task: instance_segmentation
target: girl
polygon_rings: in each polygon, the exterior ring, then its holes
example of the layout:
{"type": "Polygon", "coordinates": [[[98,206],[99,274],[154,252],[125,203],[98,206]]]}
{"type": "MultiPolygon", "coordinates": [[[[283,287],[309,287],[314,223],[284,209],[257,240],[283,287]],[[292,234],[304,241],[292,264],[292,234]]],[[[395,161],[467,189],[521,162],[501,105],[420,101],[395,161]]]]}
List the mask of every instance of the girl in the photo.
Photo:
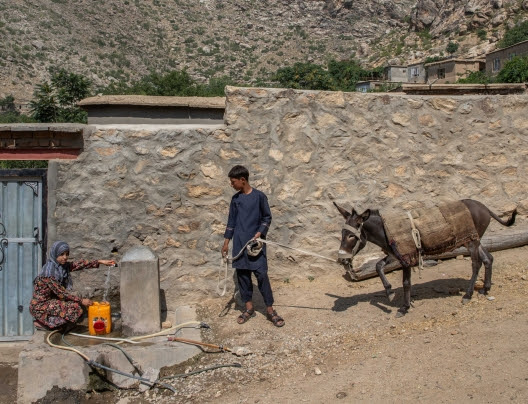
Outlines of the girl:
{"type": "Polygon", "coordinates": [[[57,241],[51,247],[47,261],[34,281],[34,290],[29,309],[31,314],[35,319],[34,324],[35,328],[43,330],[55,329],[66,324],[73,325],[80,319],[83,313],[82,306],[88,307],[93,303],[89,298],[82,299],[71,293],[73,285],[70,272],[87,268],[98,268],[100,263],[107,266],[115,266],[115,260],[101,260],[68,262],[69,250],[68,244],[62,241],[57,241]]]}

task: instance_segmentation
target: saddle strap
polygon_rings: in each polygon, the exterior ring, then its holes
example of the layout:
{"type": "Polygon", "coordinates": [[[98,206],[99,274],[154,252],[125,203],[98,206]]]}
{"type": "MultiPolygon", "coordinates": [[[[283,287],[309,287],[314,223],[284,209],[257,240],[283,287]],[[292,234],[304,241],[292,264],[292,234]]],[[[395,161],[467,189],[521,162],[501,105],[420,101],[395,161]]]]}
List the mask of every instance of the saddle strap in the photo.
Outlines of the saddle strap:
{"type": "Polygon", "coordinates": [[[411,233],[417,249],[418,251],[418,256],[420,275],[420,279],[421,277],[421,271],[424,267],[423,266],[423,252],[421,243],[421,239],[419,231],[416,227],[412,215],[408,210],[407,214],[410,220],[411,226],[412,228],[411,233]]]}

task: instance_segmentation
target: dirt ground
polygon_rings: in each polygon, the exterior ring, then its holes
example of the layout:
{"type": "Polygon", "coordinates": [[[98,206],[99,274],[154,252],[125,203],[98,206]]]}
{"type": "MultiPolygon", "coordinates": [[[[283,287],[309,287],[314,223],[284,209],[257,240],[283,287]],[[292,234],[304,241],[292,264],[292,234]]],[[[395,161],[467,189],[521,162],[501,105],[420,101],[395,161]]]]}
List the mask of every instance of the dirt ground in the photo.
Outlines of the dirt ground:
{"type": "MultiPolygon", "coordinates": [[[[471,273],[471,264],[468,258],[444,261],[421,272],[413,272],[413,308],[404,318],[394,318],[402,299],[401,271],[387,275],[397,294],[392,304],[386,299],[379,278],[350,283],[339,269],[329,275],[313,278],[274,280],[275,307],[287,322],[283,328],[275,328],[263,315],[264,309],[257,299],[259,314],[241,326],[236,323],[237,307],[226,308],[231,296],[212,298],[202,303],[198,315],[212,327],[202,333],[204,341],[230,348],[245,347],[252,353],[241,357],[212,349],[173,369],[163,369],[162,376],[181,376],[167,380],[177,389],[176,395],[167,390],[156,389],[143,393],[128,391],[64,395],[54,402],[73,403],[98,402],[135,403],[153,402],[190,403],[246,403],[401,402],[425,402],[444,403],[465,402],[498,403],[504,402],[523,403],[528,402],[528,246],[494,253],[493,285],[488,297],[475,294],[471,303],[462,306],[461,299],[471,273]],[[207,371],[206,367],[229,366],[207,371]]],[[[0,402],[15,402],[16,363],[0,361],[0,402]]]]}

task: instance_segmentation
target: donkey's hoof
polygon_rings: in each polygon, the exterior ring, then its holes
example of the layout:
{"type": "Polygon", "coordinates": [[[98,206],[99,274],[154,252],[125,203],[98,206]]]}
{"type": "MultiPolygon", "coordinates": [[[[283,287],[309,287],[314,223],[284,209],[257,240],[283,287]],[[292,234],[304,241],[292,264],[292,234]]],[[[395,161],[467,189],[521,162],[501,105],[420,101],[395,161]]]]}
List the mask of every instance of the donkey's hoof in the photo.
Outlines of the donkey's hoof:
{"type": "Polygon", "coordinates": [[[408,310],[404,308],[402,308],[398,310],[396,314],[396,318],[400,318],[404,316],[407,312],[408,310]]]}
{"type": "Polygon", "coordinates": [[[462,300],[462,304],[464,305],[468,304],[471,300],[471,297],[468,297],[464,296],[462,300]]]}
{"type": "Polygon", "coordinates": [[[479,289],[478,292],[479,294],[486,295],[488,294],[489,289],[483,288],[481,289],[479,289]]]}
{"type": "Polygon", "coordinates": [[[387,297],[390,302],[392,302],[394,300],[395,296],[395,292],[391,291],[392,292],[387,293],[387,297]]]}

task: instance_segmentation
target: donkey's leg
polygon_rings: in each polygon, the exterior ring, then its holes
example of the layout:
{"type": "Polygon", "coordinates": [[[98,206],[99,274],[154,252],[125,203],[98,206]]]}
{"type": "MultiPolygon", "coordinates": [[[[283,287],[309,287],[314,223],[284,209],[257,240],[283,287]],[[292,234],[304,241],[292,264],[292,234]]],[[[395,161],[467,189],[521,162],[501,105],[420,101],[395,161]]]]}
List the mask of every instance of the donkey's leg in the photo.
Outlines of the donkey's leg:
{"type": "Polygon", "coordinates": [[[493,257],[481,244],[479,247],[479,255],[484,265],[485,269],[484,287],[478,292],[482,294],[487,294],[491,287],[492,271],[493,257]]]}
{"type": "Polygon", "coordinates": [[[376,271],[381,280],[386,291],[387,298],[391,301],[391,303],[395,296],[395,292],[393,290],[392,292],[392,287],[388,280],[387,279],[384,272],[384,268],[391,260],[391,256],[387,256],[376,263],[376,271]]]}
{"type": "Polygon", "coordinates": [[[408,267],[403,269],[403,278],[404,300],[404,304],[398,311],[396,315],[397,318],[405,315],[408,311],[410,307],[411,301],[411,269],[412,268],[408,267]]]}
{"type": "Polygon", "coordinates": [[[481,260],[479,252],[480,242],[478,241],[470,241],[466,247],[467,247],[471,255],[472,265],[472,276],[466,293],[463,297],[462,302],[464,304],[468,303],[471,299],[473,294],[475,282],[476,282],[480,268],[482,264],[482,260],[481,260]]]}

